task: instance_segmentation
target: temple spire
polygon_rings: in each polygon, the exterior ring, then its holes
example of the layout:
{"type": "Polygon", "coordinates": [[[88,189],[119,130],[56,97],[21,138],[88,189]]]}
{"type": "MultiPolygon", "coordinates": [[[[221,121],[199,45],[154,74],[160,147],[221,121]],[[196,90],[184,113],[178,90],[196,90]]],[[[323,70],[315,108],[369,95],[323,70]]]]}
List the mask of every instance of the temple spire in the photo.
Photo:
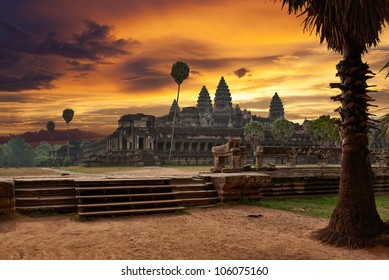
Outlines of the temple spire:
{"type": "Polygon", "coordinates": [[[276,92],[272,98],[270,104],[269,114],[269,118],[271,121],[275,120],[279,118],[284,118],[284,109],[283,104],[277,92],[276,92]]]}
{"type": "Polygon", "coordinates": [[[214,108],[215,112],[220,112],[224,110],[226,109],[224,108],[232,109],[232,101],[231,94],[227,85],[223,77],[222,76],[216,90],[214,102],[214,108]]]}
{"type": "Polygon", "coordinates": [[[208,91],[206,87],[204,86],[203,86],[199,94],[197,102],[197,108],[199,112],[212,112],[212,104],[210,96],[208,91]]]}
{"type": "Polygon", "coordinates": [[[177,99],[174,99],[171,106],[169,113],[170,114],[174,114],[175,110],[176,107],[177,109],[177,113],[181,112],[180,111],[180,109],[176,100],[177,99]]]}

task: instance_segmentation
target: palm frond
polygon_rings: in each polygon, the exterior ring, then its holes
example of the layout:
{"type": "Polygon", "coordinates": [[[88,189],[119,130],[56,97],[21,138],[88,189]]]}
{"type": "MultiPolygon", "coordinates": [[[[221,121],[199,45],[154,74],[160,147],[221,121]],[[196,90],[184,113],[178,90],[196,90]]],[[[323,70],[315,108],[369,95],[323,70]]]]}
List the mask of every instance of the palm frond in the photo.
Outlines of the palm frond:
{"type": "MultiPolygon", "coordinates": [[[[378,71],[381,72],[385,69],[388,68],[389,68],[389,62],[388,62],[378,71]]],[[[385,79],[389,77],[389,70],[388,70],[386,75],[385,78],[385,79]]]]}
{"type": "Polygon", "coordinates": [[[375,46],[379,43],[379,37],[383,29],[389,20],[389,0],[316,0],[281,0],[283,7],[288,6],[288,13],[296,13],[300,12],[300,16],[306,17],[303,22],[304,30],[314,33],[319,36],[321,43],[326,42],[329,48],[341,53],[346,45],[352,45],[359,48],[363,52],[367,52],[368,48],[375,46]]]}

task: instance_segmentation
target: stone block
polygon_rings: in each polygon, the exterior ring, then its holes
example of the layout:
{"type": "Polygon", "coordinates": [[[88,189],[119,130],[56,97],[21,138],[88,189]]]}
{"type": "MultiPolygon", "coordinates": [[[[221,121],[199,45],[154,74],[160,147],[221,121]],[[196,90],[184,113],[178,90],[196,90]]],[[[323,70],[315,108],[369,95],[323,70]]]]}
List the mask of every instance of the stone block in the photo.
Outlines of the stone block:
{"type": "Polygon", "coordinates": [[[14,181],[12,180],[4,180],[0,181],[0,218],[12,216],[15,212],[15,206],[14,185],[14,181]]]}

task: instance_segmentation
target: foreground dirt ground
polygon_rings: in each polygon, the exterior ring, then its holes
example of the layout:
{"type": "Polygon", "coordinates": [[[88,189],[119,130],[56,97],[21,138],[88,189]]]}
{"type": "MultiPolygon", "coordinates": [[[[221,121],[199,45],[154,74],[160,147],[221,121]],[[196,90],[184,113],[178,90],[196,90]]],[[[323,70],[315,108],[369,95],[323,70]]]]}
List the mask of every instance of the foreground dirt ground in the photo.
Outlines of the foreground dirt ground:
{"type": "Polygon", "coordinates": [[[325,226],[329,222],[323,219],[312,218],[282,211],[236,204],[223,204],[209,208],[190,208],[187,213],[157,214],[153,215],[100,218],[84,222],[76,219],[74,215],[62,215],[43,217],[34,217],[18,215],[14,220],[0,221],[0,259],[6,260],[35,259],[45,260],[50,259],[60,260],[69,259],[133,259],[182,259],[186,260],[197,259],[267,259],[278,260],[287,259],[291,260],[306,259],[389,259],[389,247],[378,247],[360,250],[337,248],[323,244],[311,238],[312,232],[325,226]]]}

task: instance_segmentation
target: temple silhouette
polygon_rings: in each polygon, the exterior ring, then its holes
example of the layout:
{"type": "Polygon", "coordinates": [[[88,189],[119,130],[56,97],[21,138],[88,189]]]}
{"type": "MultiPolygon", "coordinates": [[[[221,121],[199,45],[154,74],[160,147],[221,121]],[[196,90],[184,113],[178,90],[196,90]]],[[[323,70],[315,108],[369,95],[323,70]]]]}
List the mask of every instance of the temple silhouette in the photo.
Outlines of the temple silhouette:
{"type": "MultiPolygon", "coordinates": [[[[213,160],[212,147],[224,144],[231,137],[239,137],[244,140],[244,126],[252,120],[261,122],[265,128],[265,135],[262,145],[277,145],[270,131],[272,122],[279,118],[284,118],[284,107],[281,99],[276,92],[270,102],[268,118],[253,115],[248,110],[240,108],[238,104],[233,105],[232,96],[224,77],[221,77],[215,93],[213,104],[206,86],[202,87],[198,96],[196,106],[180,108],[175,99],[172,103],[169,112],[165,115],[157,117],[140,113],[123,115],[119,118],[117,129],[105,139],[83,145],[82,151],[84,163],[91,166],[118,165],[157,165],[168,162],[168,156],[170,149],[172,128],[174,112],[177,108],[173,153],[171,161],[177,164],[194,165],[212,164],[213,160]]],[[[305,132],[302,125],[295,123],[295,132],[288,144],[294,146],[306,146],[312,145],[310,138],[305,132]]],[[[250,150],[250,146],[243,140],[243,144],[250,150]]]]}

